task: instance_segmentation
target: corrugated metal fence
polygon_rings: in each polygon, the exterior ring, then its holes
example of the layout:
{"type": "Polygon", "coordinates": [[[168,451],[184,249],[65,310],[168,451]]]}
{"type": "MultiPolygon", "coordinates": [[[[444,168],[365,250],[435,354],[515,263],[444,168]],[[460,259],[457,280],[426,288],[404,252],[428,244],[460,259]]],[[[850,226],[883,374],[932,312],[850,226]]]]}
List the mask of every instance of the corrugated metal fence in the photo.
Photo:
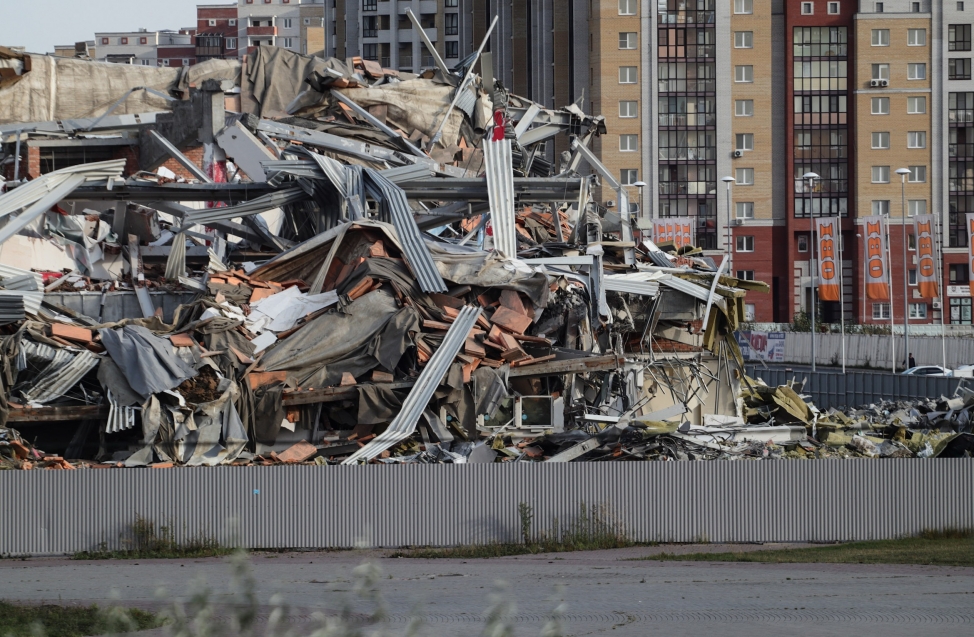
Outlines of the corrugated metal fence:
{"type": "Polygon", "coordinates": [[[532,506],[534,531],[549,531],[574,519],[583,505],[606,511],[636,541],[766,542],[859,540],[898,537],[929,529],[974,527],[974,462],[967,460],[864,460],[581,463],[554,465],[460,465],[240,467],[166,469],[0,472],[0,491],[7,502],[0,517],[0,554],[59,554],[97,548],[102,542],[109,548],[124,548],[122,538],[138,515],[154,522],[174,525],[178,541],[204,536],[250,548],[306,548],[441,546],[519,540],[518,504],[524,502],[532,506]]]}
{"type": "Polygon", "coordinates": [[[954,378],[899,375],[874,371],[849,370],[844,374],[840,371],[815,371],[802,370],[788,371],[783,367],[770,367],[766,369],[761,366],[747,365],[746,369],[749,376],[762,379],[769,386],[781,385],[793,379],[809,379],[804,392],[811,395],[816,406],[821,409],[863,406],[883,400],[902,400],[922,398],[952,397],[959,384],[963,383],[970,388],[974,381],[954,378]]]}
{"type": "MultiPolygon", "coordinates": [[[[953,369],[961,365],[974,364],[974,337],[950,337],[943,340],[938,337],[910,335],[910,348],[918,365],[943,365],[946,353],[946,366],[953,369]]],[[[846,365],[851,366],[871,366],[878,369],[891,369],[891,336],[865,335],[846,335],[846,365]]],[[[822,365],[841,365],[842,355],[842,336],[838,334],[817,334],[816,339],[816,363],[822,365]]],[[[785,362],[800,364],[811,364],[811,333],[787,333],[785,339],[785,362]]],[[[895,363],[901,371],[905,360],[903,337],[895,336],[895,363]]]]}

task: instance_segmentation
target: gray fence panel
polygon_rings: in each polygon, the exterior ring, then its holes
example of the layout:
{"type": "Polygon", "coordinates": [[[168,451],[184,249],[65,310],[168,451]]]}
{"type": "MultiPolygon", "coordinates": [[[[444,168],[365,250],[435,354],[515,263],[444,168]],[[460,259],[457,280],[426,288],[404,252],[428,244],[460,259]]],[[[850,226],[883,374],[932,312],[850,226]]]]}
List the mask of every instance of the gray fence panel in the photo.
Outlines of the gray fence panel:
{"type": "MultiPolygon", "coordinates": [[[[912,331],[917,326],[911,326],[910,348],[919,365],[942,365],[946,355],[946,366],[951,368],[974,363],[974,339],[969,336],[953,336],[942,339],[938,337],[914,335],[912,331]]],[[[889,336],[877,335],[847,334],[845,338],[846,365],[856,367],[870,367],[889,370],[891,366],[891,340],[889,336]]],[[[811,333],[787,332],[785,338],[784,361],[795,364],[811,364],[811,333]]],[[[816,364],[821,365],[841,365],[842,353],[842,334],[816,334],[816,364]]],[[[903,335],[895,337],[895,363],[900,370],[907,357],[903,351],[903,335]]]]}
{"type": "Polygon", "coordinates": [[[172,524],[178,541],[211,536],[222,544],[258,548],[318,548],[440,546],[520,540],[518,505],[522,501],[533,507],[535,533],[566,527],[584,505],[605,510],[635,541],[728,542],[845,541],[896,537],[930,529],[974,527],[974,462],[967,460],[860,460],[583,463],[552,465],[430,465],[338,467],[230,467],[153,470],[10,471],[0,473],[0,489],[11,500],[0,519],[0,553],[16,555],[63,554],[100,547],[125,548],[123,537],[137,515],[159,524],[172,524]]]}
{"type": "Polygon", "coordinates": [[[800,380],[807,379],[806,392],[810,395],[816,406],[822,409],[864,406],[884,400],[908,400],[918,398],[935,398],[953,395],[960,383],[970,387],[974,382],[969,380],[953,378],[896,375],[888,373],[851,370],[844,374],[833,370],[811,372],[807,370],[788,371],[782,367],[770,367],[766,369],[761,366],[747,365],[746,370],[749,376],[761,379],[770,386],[782,385],[794,379],[800,380]]]}

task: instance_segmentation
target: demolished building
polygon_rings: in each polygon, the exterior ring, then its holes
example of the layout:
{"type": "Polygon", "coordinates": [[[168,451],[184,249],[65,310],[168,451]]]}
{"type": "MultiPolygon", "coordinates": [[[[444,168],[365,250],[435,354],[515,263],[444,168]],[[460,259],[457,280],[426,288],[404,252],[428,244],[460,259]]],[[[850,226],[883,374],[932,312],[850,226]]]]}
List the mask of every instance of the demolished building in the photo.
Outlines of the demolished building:
{"type": "Polygon", "coordinates": [[[369,60],[320,59],[260,46],[242,66],[234,61],[148,74],[88,61],[10,55],[0,92],[0,172],[7,180],[0,202],[0,306],[3,382],[0,416],[0,466],[23,468],[123,467],[304,462],[323,464],[689,459],[756,455],[745,445],[782,443],[811,452],[819,446],[815,415],[792,388],[769,389],[746,376],[734,333],[744,318],[743,294],[768,286],[724,275],[726,265],[681,242],[653,243],[634,224],[625,190],[590,151],[593,140],[606,132],[603,120],[572,105],[554,111],[512,94],[491,78],[489,54],[474,55],[451,68],[435,55],[435,67],[417,75],[388,70],[369,60]],[[69,83],[49,89],[55,75],[93,88],[84,99],[73,99],[69,83]],[[549,141],[562,134],[572,139],[572,152],[554,159],[549,141]],[[618,207],[608,210],[596,198],[597,186],[612,191],[618,207]]]}

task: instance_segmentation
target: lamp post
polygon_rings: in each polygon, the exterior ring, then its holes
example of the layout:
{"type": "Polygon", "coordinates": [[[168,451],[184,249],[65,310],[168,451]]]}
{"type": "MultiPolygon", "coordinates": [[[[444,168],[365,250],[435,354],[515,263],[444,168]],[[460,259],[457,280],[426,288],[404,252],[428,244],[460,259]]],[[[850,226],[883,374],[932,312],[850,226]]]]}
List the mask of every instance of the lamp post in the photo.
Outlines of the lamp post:
{"type": "Polygon", "coordinates": [[[729,267],[730,267],[731,254],[731,185],[736,182],[736,178],[729,176],[725,176],[722,180],[726,185],[726,197],[727,219],[725,230],[725,252],[729,267]]]}
{"type": "Polygon", "coordinates": [[[907,168],[899,168],[895,173],[901,176],[901,210],[903,263],[904,297],[904,368],[908,367],[909,351],[909,312],[908,259],[906,216],[905,185],[907,177],[912,172],[907,168]]]}
{"type": "Polygon", "coordinates": [[[820,179],[819,175],[813,172],[809,172],[804,174],[802,178],[808,182],[808,202],[807,211],[810,221],[810,244],[809,248],[810,252],[809,262],[810,274],[810,300],[811,340],[811,367],[813,372],[816,370],[815,334],[816,326],[815,316],[816,296],[815,278],[816,276],[815,267],[815,222],[812,210],[812,197],[811,197],[814,181],[820,179]]]}
{"type": "MultiPolygon", "coordinates": [[[[645,218],[646,216],[644,212],[643,203],[643,193],[644,187],[648,184],[645,182],[640,180],[631,184],[638,188],[638,194],[639,212],[638,214],[639,218],[645,218]]],[[[642,241],[645,237],[645,230],[640,229],[640,237],[642,241]]]]}

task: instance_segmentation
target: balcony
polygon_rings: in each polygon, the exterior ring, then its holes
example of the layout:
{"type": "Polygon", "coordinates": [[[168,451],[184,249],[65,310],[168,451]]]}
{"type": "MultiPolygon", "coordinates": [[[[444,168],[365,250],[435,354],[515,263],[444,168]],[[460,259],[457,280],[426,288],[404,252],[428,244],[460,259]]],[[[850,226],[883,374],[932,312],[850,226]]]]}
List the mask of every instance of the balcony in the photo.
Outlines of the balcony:
{"type": "Polygon", "coordinates": [[[247,26],[247,36],[277,36],[277,26],[247,26]]]}
{"type": "Polygon", "coordinates": [[[662,79],[658,81],[658,88],[660,93],[680,92],[699,93],[707,93],[716,91],[716,79],[710,79],[689,80],[685,79],[662,79]]]}
{"type": "Polygon", "coordinates": [[[715,12],[703,10],[675,10],[662,12],[658,13],[658,20],[659,24],[715,24],[715,12]]]}
{"type": "Polygon", "coordinates": [[[660,126],[677,126],[681,127],[690,126],[712,126],[716,124],[716,114],[659,114],[658,119],[660,126]]]}
{"type": "Polygon", "coordinates": [[[402,70],[411,71],[413,68],[413,60],[412,56],[400,55],[399,58],[399,69],[402,70]]]}
{"type": "Polygon", "coordinates": [[[960,157],[968,158],[969,157],[974,157],[974,144],[949,144],[948,148],[949,150],[949,157],[953,158],[960,157]]]}
{"type": "Polygon", "coordinates": [[[974,110],[950,110],[948,113],[950,123],[970,123],[974,122],[974,110]]]}

